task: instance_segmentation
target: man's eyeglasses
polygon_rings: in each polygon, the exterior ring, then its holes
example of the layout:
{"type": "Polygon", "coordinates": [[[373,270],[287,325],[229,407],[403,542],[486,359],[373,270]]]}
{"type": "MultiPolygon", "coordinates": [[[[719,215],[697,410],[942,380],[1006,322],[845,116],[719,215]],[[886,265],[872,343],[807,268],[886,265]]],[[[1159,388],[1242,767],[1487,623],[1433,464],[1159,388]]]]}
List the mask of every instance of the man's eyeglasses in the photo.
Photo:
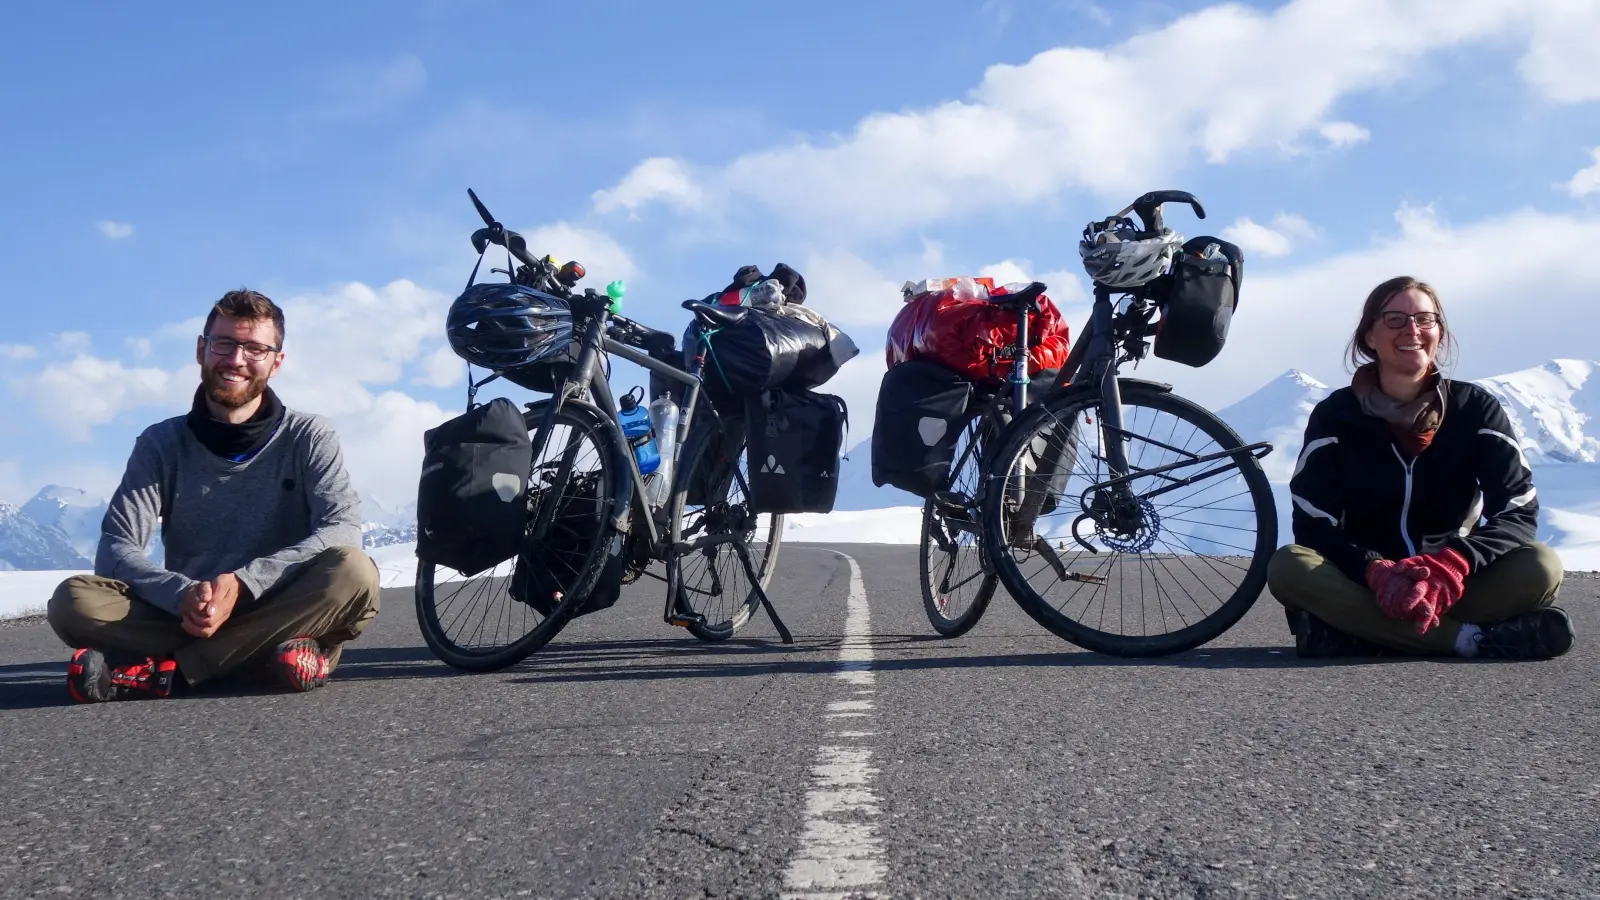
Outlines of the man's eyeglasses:
{"type": "Polygon", "coordinates": [[[202,336],[211,354],[221,357],[230,357],[241,348],[245,359],[252,362],[264,361],[271,353],[279,352],[281,348],[255,342],[240,342],[231,338],[207,336],[202,336]]]}
{"type": "Polygon", "coordinates": [[[1409,321],[1414,320],[1419,328],[1425,330],[1431,329],[1439,324],[1440,318],[1437,312],[1421,312],[1410,314],[1398,311],[1386,311],[1381,314],[1381,320],[1385,326],[1396,331],[1405,328],[1409,321]]]}

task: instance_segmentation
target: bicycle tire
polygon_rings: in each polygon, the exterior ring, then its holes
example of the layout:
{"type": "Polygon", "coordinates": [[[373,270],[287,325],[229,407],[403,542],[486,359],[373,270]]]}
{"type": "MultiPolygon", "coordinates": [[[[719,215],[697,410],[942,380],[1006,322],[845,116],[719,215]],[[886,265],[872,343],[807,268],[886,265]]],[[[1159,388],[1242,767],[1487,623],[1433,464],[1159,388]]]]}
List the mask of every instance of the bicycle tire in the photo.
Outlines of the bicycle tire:
{"type": "MultiPolygon", "coordinates": [[[[715,522],[719,503],[731,508],[739,506],[742,492],[728,467],[730,461],[748,473],[743,434],[710,424],[695,428],[682,453],[669,508],[669,521],[682,521],[694,515],[689,508],[699,506],[701,525],[691,525],[684,533],[685,538],[700,527],[726,528],[715,522]],[[730,480],[725,491],[713,491],[715,498],[695,496],[697,491],[704,492],[710,482],[720,483],[724,476],[730,480]],[[690,501],[715,499],[711,504],[690,501]]],[[[705,616],[705,621],[686,626],[699,639],[710,642],[726,641],[747,625],[760,602],[754,587],[744,592],[743,598],[727,605],[710,599],[697,605],[693,599],[699,594],[713,599],[721,594],[702,591],[688,582],[693,565],[686,565],[686,557],[670,555],[667,565],[678,567],[676,608],[705,616]]],[[[782,544],[783,515],[759,514],[756,527],[747,532],[746,542],[762,589],[770,582],[782,544]],[[765,542],[753,541],[765,531],[765,542]]],[[[703,569],[721,584],[731,580],[736,586],[748,583],[734,546],[725,544],[702,552],[707,562],[703,569]]]]}
{"type": "MultiPolygon", "coordinates": [[[[973,505],[964,501],[960,515],[948,509],[935,498],[926,498],[923,508],[919,553],[919,582],[926,615],[935,631],[943,637],[952,638],[966,634],[981,620],[998,584],[998,579],[984,553],[978,515],[966,511],[973,505]],[[967,604],[956,603],[957,614],[951,616],[952,596],[968,593],[958,589],[975,584],[967,604]],[[963,557],[970,558],[975,568],[970,574],[960,562],[963,557]],[[948,566],[941,571],[936,564],[936,557],[949,557],[948,566]],[[936,530],[943,533],[938,535],[955,549],[949,551],[936,539],[936,530]],[[953,585],[949,584],[952,576],[959,580],[953,585]]],[[[952,472],[945,490],[958,494],[965,501],[976,496],[981,477],[982,453],[966,454],[960,471],[952,472]]],[[[979,440],[985,428],[980,418],[965,427],[967,441],[979,440]]],[[[962,459],[963,449],[959,444],[956,451],[957,462],[962,459]]]]}
{"type": "MultiPolygon", "coordinates": [[[[1242,496],[1250,496],[1256,525],[1254,546],[1246,548],[1242,536],[1237,549],[1250,549],[1250,563],[1229,596],[1197,621],[1163,634],[1134,636],[1109,632],[1081,621],[1049,602],[1028,578],[1011,545],[1005,497],[1008,474],[1015,469],[1028,444],[1038,438],[1042,429],[1058,429],[1063,421],[1076,421],[1087,409],[1098,423],[1100,401],[1099,389],[1083,387],[1064,391],[1029,409],[1008,430],[985,472],[983,507],[983,538],[1000,581],[1029,616],[1052,633],[1087,650],[1120,657],[1149,657],[1183,652],[1213,640],[1236,624],[1259,598],[1266,584],[1267,568],[1277,543],[1277,517],[1271,487],[1256,457],[1247,453],[1231,457],[1244,483],[1242,496]]],[[[1142,408],[1164,413],[1206,435],[1223,453],[1243,447],[1243,442],[1229,426],[1206,409],[1169,392],[1139,382],[1119,380],[1126,433],[1133,435],[1135,417],[1127,412],[1142,408]]],[[[1171,572],[1166,560],[1156,560],[1157,603],[1163,602],[1158,581],[1162,571],[1171,572]]],[[[1073,468],[1078,466],[1082,458],[1073,444],[1073,468]]],[[[1142,602],[1145,569],[1139,570],[1142,602]]],[[[1167,556],[1183,565],[1181,553],[1167,556]]],[[[1222,543],[1214,538],[1201,538],[1206,543],[1222,543]]],[[[1064,497],[1063,501],[1078,505],[1074,498],[1064,497]]]]}
{"type": "MultiPolygon", "coordinates": [[[[545,645],[566,626],[593,590],[601,574],[612,539],[609,526],[604,527],[582,554],[581,562],[565,562],[563,566],[575,574],[559,584],[565,589],[561,600],[521,636],[498,646],[463,646],[441,619],[436,572],[449,569],[420,560],[414,595],[418,621],[425,643],[438,659],[455,668],[475,672],[493,671],[515,665],[545,645]]],[[[587,408],[567,402],[558,413],[553,424],[590,439],[597,450],[596,502],[603,511],[614,498],[618,473],[623,470],[604,424],[587,408]]],[[[500,588],[504,609],[496,615],[496,632],[503,613],[506,618],[522,615],[525,624],[529,610],[539,613],[531,604],[512,597],[508,588],[517,560],[533,547],[464,581],[489,581],[488,590],[500,588]]],[[[550,401],[546,400],[531,404],[523,414],[530,432],[537,428],[550,401]]],[[[550,464],[551,441],[542,460],[534,460],[529,485],[550,464]]]]}

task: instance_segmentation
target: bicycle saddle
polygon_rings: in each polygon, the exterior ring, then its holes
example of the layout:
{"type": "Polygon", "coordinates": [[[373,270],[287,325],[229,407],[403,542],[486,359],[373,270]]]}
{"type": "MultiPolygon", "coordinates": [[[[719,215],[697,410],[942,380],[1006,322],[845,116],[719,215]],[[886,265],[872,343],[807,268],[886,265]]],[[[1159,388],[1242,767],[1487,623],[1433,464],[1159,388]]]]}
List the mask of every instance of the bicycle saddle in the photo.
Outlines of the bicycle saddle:
{"type": "Polygon", "coordinates": [[[741,321],[748,311],[748,307],[734,307],[714,305],[694,300],[686,300],[681,304],[682,308],[693,312],[700,323],[710,327],[724,327],[734,325],[741,321]]]}
{"type": "Polygon", "coordinates": [[[1033,281],[1025,288],[1017,292],[989,297],[989,303],[1010,307],[1017,307],[1030,305],[1046,291],[1047,287],[1044,283],[1033,281]]]}

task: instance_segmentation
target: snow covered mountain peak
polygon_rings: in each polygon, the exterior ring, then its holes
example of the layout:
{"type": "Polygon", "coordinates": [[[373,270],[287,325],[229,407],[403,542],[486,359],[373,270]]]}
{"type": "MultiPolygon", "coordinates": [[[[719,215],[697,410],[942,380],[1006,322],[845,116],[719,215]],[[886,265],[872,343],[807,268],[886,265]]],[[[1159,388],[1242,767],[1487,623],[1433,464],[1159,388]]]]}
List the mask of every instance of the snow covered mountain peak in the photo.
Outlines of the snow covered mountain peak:
{"type": "Polygon", "coordinates": [[[1502,403],[1517,432],[1529,461],[1533,463],[1591,463],[1600,461],[1600,380],[1590,379],[1600,365],[1592,360],[1556,359],[1543,365],[1507,374],[1480,379],[1476,383],[1488,390],[1502,403]]]}

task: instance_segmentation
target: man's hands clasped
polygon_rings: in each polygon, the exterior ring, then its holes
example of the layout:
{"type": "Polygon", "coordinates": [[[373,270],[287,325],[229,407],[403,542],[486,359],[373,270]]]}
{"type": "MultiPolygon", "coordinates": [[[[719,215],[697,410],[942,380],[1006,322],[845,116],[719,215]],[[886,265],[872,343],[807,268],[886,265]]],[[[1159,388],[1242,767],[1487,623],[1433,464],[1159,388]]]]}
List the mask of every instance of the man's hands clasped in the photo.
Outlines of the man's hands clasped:
{"type": "Polygon", "coordinates": [[[231,616],[242,594],[249,595],[233,573],[224,573],[210,581],[193,584],[185,593],[180,605],[183,628],[189,634],[202,639],[212,637],[231,616]]]}

